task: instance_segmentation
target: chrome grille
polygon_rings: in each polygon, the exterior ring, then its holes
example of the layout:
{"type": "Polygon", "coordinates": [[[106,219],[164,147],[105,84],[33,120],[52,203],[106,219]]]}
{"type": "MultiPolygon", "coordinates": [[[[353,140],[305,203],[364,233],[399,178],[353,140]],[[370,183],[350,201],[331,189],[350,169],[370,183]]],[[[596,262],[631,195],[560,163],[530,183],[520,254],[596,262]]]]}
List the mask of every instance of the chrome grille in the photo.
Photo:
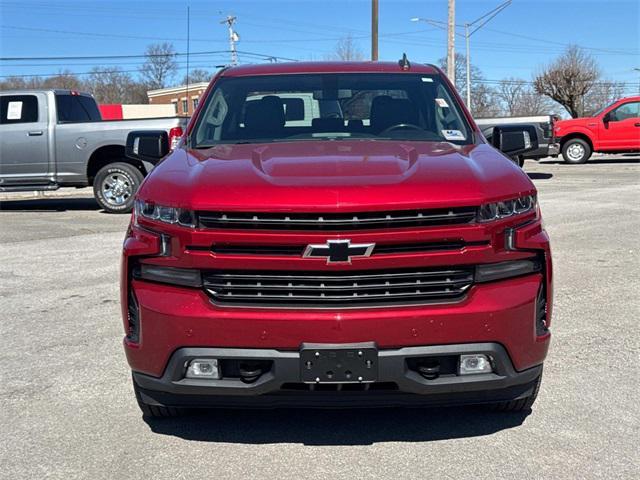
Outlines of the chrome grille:
{"type": "Polygon", "coordinates": [[[344,272],[271,272],[219,271],[203,274],[204,286],[205,290],[216,304],[233,306],[254,307],[286,307],[335,308],[413,304],[451,300],[462,297],[473,283],[473,270],[470,266],[461,268],[379,271],[371,271],[345,274],[344,272]]]}
{"type": "Polygon", "coordinates": [[[476,207],[458,207],[445,209],[349,213],[261,213],[233,212],[198,212],[199,228],[233,229],[310,230],[343,230],[429,226],[471,223],[476,217],[476,207]]]}

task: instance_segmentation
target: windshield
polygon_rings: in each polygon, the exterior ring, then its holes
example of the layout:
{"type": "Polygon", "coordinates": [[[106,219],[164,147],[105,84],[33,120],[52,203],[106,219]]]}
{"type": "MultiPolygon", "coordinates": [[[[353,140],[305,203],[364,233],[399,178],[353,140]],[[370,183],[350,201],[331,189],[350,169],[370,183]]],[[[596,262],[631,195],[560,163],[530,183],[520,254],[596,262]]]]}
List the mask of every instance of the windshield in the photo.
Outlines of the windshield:
{"type": "Polygon", "coordinates": [[[217,81],[196,123],[190,139],[193,148],[204,148],[222,143],[259,143],[277,141],[357,139],[417,141],[446,141],[458,144],[471,143],[471,130],[452,94],[437,75],[375,73],[371,74],[297,74],[245,77],[223,77],[217,81]]]}

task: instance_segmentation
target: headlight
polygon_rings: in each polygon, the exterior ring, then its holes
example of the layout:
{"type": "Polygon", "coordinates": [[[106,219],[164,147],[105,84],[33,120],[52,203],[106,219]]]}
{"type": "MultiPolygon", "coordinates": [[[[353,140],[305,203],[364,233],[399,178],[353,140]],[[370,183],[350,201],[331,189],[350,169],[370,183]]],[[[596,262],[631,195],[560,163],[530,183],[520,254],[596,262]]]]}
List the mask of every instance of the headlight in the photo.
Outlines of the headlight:
{"type": "Polygon", "coordinates": [[[136,200],[134,213],[135,218],[140,217],[169,224],[176,224],[187,227],[194,228],[195,226],[195,215],[193,211],[172,207],[157,205],[150,202],[146,202],[142,200],[136,200]]]}
{"type": "Polygon", "coordinates": [[[535,210],[536,206],[536,195],[527,195],[518,198],[482,205],[478,211],[477,220],[480,222],[487,222],[506,218],[517,215],[528,213],[535,210]]]}

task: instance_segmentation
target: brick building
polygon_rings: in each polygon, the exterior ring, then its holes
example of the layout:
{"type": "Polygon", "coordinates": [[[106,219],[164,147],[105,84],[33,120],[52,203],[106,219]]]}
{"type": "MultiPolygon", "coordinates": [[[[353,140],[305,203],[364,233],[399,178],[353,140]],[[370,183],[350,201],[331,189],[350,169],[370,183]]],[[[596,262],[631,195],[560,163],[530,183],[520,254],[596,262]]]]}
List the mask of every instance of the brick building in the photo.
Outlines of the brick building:
{"type": "Polygon", "coordinates": [[[177,116],[191,116],[198,104],[200,98],[208,86],[208,82],[189,84],[187,95],[187,86],[185,85],[148,91],[147,94],[150,104],[173,104],[177,116]]]}

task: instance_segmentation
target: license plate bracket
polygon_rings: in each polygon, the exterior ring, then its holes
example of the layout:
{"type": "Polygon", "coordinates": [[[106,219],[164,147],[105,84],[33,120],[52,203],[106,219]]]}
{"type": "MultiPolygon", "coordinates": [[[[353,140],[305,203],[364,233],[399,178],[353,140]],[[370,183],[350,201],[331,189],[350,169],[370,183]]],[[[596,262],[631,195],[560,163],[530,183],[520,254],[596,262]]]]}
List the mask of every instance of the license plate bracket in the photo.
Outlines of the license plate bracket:
{"type": "Polygon", "coordinates": [[[376,381],[378,376],[378,351],[374,342],[353,344],[315,344],[303,343],[300,352],[300,362],[301,380],[305,383],[342,383],[371,383],[376,381]]]}

